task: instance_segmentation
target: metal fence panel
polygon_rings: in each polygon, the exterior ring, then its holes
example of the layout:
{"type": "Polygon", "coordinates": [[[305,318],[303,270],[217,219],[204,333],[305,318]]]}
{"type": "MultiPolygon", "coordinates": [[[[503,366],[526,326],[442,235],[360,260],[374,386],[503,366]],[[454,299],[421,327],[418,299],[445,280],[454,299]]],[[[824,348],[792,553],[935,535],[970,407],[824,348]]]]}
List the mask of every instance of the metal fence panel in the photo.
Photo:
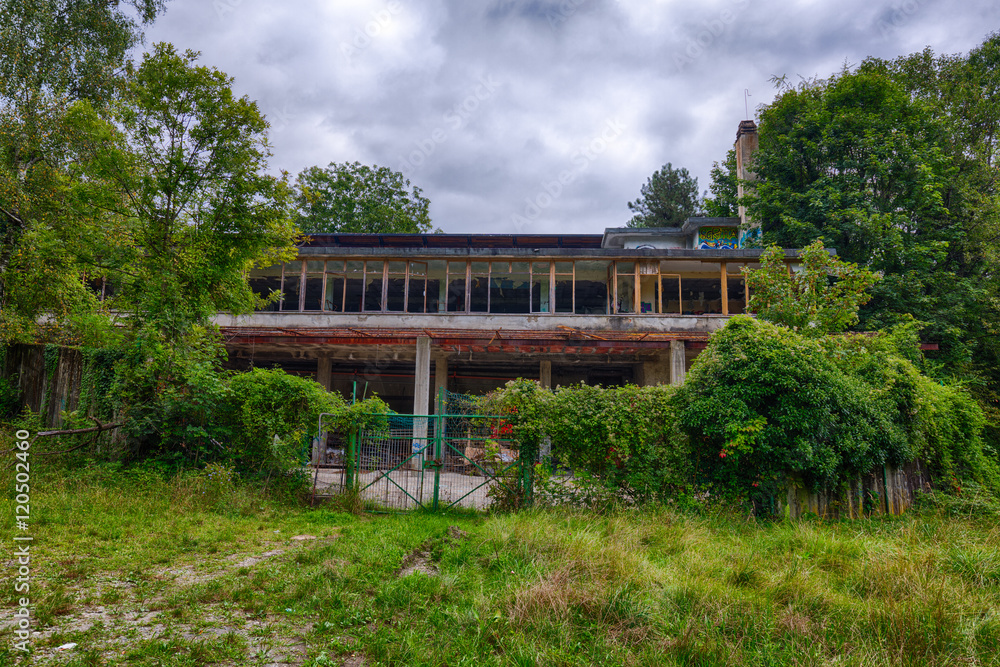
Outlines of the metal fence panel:
{"type": "Polygon", "coordinates": [[[490,415],[451,414],[447,415],[389,415],[385,425],[362,430],[348,437],[343,450],[333,450],[334,460],[342,461],[316,471],[316,488],[334,491],[355,487],[363,500],[380,508],[397,510],[463,508],[483,510],[499,501],[508,504],[523,505],[527,488],[519,448],[511,436],[511,426],[503,416],[490,415]]]}

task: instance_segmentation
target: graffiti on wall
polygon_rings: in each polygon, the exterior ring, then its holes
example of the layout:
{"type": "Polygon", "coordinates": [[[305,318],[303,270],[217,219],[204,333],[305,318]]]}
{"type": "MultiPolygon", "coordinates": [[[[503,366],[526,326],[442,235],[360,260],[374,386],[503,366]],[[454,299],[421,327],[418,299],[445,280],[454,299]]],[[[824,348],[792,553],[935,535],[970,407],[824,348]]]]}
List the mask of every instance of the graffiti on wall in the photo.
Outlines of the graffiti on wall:
{"type": "Polygon", "coordinates": [[[735,249],[739,247],[738,242],[738,228],[734,227],[725,227],[705,226],[698,229],[698,249],[735,249]]]}

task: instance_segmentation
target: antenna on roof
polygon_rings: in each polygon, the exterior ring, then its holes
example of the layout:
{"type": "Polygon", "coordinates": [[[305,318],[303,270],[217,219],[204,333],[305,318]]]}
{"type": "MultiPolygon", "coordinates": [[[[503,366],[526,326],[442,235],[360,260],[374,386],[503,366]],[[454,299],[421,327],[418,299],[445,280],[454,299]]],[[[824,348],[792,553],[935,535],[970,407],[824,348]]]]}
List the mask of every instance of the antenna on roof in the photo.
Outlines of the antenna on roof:
{"type": "Polygon", "coordinates": [[[746,87],[744,90],[745,96],[745,108],[746,120],[750,120],[749,116],[748,105],[748,96],[752,96],[749,91],[746,87]]]}

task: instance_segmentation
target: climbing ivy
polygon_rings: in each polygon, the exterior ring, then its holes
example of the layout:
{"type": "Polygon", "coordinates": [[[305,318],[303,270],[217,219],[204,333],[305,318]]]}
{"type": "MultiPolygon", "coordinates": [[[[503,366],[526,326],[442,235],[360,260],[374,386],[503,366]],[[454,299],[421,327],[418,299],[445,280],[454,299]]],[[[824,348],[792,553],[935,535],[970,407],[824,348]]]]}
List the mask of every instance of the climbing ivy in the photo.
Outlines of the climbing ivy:
{"type": "MultiPolygon", "coordinates": [[[[547,441],[551,451],[545,464],[556,469],[570,469],[577,473],[577,490],[585,477],[588,487],[602,487],[607,493],[601,494],[597,488],[589,488],[580,496],[612,498],[629,502],[646,502],[674,498],[689,492],[693,469],[689,441],[677,427],[675,413],[670,404],[675,388],[668,386],[638,387],[633,385],[607,388],[582,384],[558,388],[554,391],[543,389],[536,381],[520,379],[485,397],[482,410],[508,415],[513,427],[513,436],[520,442],[522,459],[533,460],[535,451],[547,441]]],[[[550,485],[549,491],[563,494],[567,490],[550,485]]]]}

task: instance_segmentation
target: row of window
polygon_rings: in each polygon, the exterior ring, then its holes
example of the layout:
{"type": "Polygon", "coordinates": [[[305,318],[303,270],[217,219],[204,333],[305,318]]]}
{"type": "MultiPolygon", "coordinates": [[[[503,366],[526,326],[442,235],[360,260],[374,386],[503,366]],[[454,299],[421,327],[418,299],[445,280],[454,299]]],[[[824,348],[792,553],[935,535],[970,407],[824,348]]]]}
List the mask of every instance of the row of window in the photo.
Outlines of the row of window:
{"type": "Polygon", "coordinates": [[[670,273],[668,266],[657,261],[578,260],[570,261],[515,261],[299,260],[252,272],[249,282],[256,293],[264,297],[277,291],[281,298],[268,304],[263,311],[458,313],[693,314],[742,312],[745,294],[741,274],[727,274],[725,291],[721,273],[699,272],[688,274],[670,273]]]}

